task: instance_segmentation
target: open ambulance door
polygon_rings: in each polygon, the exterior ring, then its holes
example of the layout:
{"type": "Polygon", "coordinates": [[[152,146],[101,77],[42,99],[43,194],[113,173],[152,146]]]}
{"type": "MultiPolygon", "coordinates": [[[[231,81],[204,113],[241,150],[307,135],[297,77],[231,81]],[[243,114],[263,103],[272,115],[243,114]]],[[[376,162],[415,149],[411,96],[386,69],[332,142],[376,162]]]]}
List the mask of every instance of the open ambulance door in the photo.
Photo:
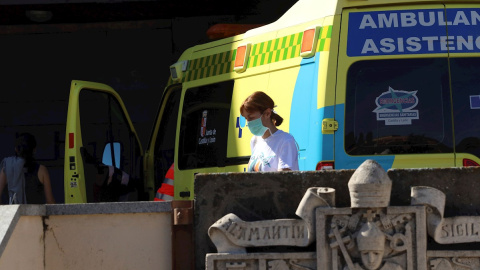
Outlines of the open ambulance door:
{"type": "Polygon", "coordinates": [[[66,129],[64,178],[65,188],[65,203],[81,203],[109,201],[144,200],[142,168],[142,149],[138,138],[124,104],[118,94],[110,87],[104,84],[82,81],[72,81],[70,92],[66,129]]]}
{"type": "MultiPolygon", "coordinates": [[[[148,192],[149,200],[153,200],[155,193],[164,181],[168,171],[174,162],[177,133],[177,127],[179,111],[179,107],[182,93],[182,84],[176,84],[168,87],[164,93],[162,98],[149,145],[145,155],[145,165],[146,189],[148,192]]],[[[175,183],[168,183],[173,185],[175,183]]],[[[174,169],[176,172],[178,169],[174,169]]],[[[169,179],[173,181],[175,179],[169,179]]],[[[171,200],[172,198],[166,198],[171,200]]]]}
{"type": "Polygon", "coordinates": [[[478,21],[480,17],[480,6],[477,4],[456,4],[454,5],[446,5],[446,16],[449,23],[447,26],[448,30],[448,41],[450,72],[453,119],[455,135],[455,154],[457,167],[479,166],[480,161],[480,77],[478,72],[480,69],[480,40],[478,37],[478,21]]]}
{"type": "Polygon", "coordinates": [[[384,169],[394,168],[449,167],[455,166],[448,66],[448,52],[445,48],[445,39],[447,35],[447,26],[444,19],[445,6],[440,4],[401,6],[349,9],[344,10],[342,14],[341,33],[337,75],[335,117],[339,124],[339,128],[335,133],[335,169],[356,169],[365,159],[373,159],[380,163],[384,169]]]}

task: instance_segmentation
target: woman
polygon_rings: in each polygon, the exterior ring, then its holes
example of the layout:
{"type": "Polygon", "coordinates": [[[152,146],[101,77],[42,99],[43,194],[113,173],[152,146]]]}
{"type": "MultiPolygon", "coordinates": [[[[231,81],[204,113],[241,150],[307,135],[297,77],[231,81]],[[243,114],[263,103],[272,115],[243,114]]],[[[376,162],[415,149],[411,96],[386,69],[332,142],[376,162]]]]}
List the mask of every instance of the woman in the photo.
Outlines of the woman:
{"type": "Polygon", "coordinates": [[[16,139],[15,148],[15,156],[5,158],[0,165],[0,195],[5,187],[8,183],[9,199],[9,204],[42,204],[44,203],[51,204],[55,203],[51,187],[49,174],[46,167],[35,162],[33,156],[36,149],[36,141],[34,136],[28,133],[23,133],[16,139]]]}
{"type": "Polygon", "coordinates": [[[276,128],[283,123],[283,118],[274,111],[275,103],[265,92],[258,91],[249,96],[243,103],[240,108],[241,115],[246,118],[248,128],[254,136],[251,141],[251,148],[252,154],[248,166],[248,171],[279,171],[298,170],[298,154],[297,145],[293,136],[276,128]]]}

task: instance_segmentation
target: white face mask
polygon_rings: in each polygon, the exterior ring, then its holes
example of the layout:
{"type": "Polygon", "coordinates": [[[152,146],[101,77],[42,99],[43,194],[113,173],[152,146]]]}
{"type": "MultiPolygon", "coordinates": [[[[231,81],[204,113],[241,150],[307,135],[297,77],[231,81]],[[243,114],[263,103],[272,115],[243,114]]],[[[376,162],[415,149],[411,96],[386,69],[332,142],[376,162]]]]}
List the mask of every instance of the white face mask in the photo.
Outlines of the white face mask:
{"type": "Polygon", "coordinates": [[[263,136],[264,134],[268,128],[263,125],[261,118],[263,115],[263,113],[260,117],[254,120],[248,122],[248,127],[252,134],[256,136],[263,136]]]}

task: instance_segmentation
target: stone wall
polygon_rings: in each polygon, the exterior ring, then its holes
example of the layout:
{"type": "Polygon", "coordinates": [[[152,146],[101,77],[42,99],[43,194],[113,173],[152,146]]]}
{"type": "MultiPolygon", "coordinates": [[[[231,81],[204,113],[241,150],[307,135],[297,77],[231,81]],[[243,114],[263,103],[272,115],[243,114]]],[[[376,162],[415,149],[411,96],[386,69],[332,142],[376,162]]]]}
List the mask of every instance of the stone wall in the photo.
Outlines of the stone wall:
{"type": "MultiPolygon", "coordinates": [[[[252,173],[200,174],[196,176],[195,187],[195,269],[205,269],[205,254],[218,252],[208,236],[208,228],[218,220],[229,213],[233,213],[245,221],[252,221],[287,218],[297,218],[295,212],[304,194],[309,187],[328,187],[336,189],[336,207],[350,207],[350,197],[347,184],[354,170],[339,170],[331,171],[252,173]]],[[[391,206],[410,206],[412,186],[426,186],[433,187],[445,193],[446,197],[445,217],[456,216],[479,216],[480,197],[476,194],[480,188],[480,168],[449,168],[445,169],[401,169],[389,170],[388,175],[392,181],[391,206]]],[[[480,250],[480,245],[473,243],[467,243],[451,245],[441,245],[436,243],[431,239],[427,239],[428,250],[480,250]]],[[[279,252],[300,251],[307,252],[315,250],[315,244],[302,248],[286,247],[250,248],[247,252],[279,252]]]]}

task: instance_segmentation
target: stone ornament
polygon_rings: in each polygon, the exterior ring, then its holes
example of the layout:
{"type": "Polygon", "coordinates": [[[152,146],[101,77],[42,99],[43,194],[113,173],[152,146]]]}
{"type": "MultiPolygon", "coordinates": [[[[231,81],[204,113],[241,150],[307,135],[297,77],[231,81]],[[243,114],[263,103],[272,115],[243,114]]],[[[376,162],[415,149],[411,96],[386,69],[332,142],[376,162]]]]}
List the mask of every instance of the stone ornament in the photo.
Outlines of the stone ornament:
{"type": "Polygon", "coordinates": [[[475,242],[480,242],[480,217],[476,216],[461,216],[449,218],[444,218],[443,216],[446,199],[445,194],[439,190],[431,187],[414,187],[411,189],[412,201],[412,205],[426,205],[428,235],[429,234],[437,243],[444,244],[464,243],[475,242]]]}
{"type": "Polygon", "coordinates": [[[326,258],[318,261],[317,269],[365,269],[372,270],[383,269],[418,269],[418,266],[426,264],[424,252],[426,248],[425,231],[421,225],[425,220],[424,212],[422,207],[389,207],[385,208],[366,208],[354,209],[350,208],[336,209],[317,209],[317,230],[325,230],[327,234],[317,234],[317,258],[326,258]]]}
{"type": "Polygon", "coordinates": [[[359,270],[404,270],[429,269],[433,270],[456,269],[480,269],[480,251],[427,251],[427,232],[438,243],[455,243],[480,242],[479,229],[480,217],[463,217],[443,218],[446,197],[441,191],[428,187],[412,187],[411,206],[389,206],[392,183],[387,174],[378,163],[372,160],[366,160],[353,174],[348,184],[351,200],[351,208],[335,208],[335,190],[330,188],[309,188],[298,207],[296,213],[301,219],[282,219],[247,222],[230,213],[219,220],[208,229],[209,236],[217,248],[218,254],[207,254],[206,263],[207,269],[263,269],[267,270],[280,269],[359,270]],[[277,246],[308,246],[316,241],[316,252],[280,253],[246,253],[246,247],[277,246]]]}
{"type": "Polygon", "coordinates": [[[316,207],[328,207],[333,206],[334,196],[334,190],[329,188],[309,188],[301,201],[296,213],[301,219],[284,219],[248,222],[243,221],[234,214],[230,213],[223,217],[210,227],[208,233],[210,238],[217,248],[218,253],[246,253],[246,247],[272,246],[307,246],[315,241],[314,214],[316,207]]]}
{"type": "Polygon", "coordinates": [[[348,184],[351,200],[351,208],[362,208],[371,207],[369,208],[385,207],[389,206],[392,183],[385,170],[376,162],[372,160],[367,160],[353,174],[348,184]]]}

